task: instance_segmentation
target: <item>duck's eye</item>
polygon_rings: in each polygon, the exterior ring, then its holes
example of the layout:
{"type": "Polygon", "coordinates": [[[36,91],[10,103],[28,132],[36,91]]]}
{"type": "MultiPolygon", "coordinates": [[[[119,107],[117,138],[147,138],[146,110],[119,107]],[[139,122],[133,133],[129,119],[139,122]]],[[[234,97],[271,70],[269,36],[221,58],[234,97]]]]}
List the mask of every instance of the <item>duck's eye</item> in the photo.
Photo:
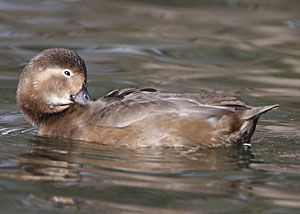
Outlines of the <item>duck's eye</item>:
{"type": "Polygon", "coordinates": [[[72,72],[69,70],[63,70],[63,72],[64,76],[69,77],[73,76],[72,75],[72,72]]]}

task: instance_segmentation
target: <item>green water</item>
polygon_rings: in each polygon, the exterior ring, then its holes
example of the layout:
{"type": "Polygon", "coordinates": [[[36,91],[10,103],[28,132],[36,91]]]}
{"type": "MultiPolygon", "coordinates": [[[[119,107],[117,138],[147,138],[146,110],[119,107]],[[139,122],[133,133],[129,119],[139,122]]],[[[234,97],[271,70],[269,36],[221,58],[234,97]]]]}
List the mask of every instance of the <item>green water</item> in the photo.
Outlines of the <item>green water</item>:
{"type": "Polygon", "coordinates": [[[295,0],[246,0],[182,1],[178,0],[144,1],[66,1],[7,0],[0,2],[0,207],[1,213],[220,213],[299,213],[300,204],[300,13],[300,2],[295,0]],[[35,129],[25,122],[16,105],[15,94],[19,76],[25,63],[42,50],[50,47],[63,47],[76,49],[85,60],[88,67],[88,87],[93,97],[97,98],[114,88],[133,87],[154,87],[163,91],[180,92],[214,91],[226,95],[233,95],[254,106],[279,104],[280,108],[265,115],[261,118],[250,149],[231,148],[201,151],[179,149],[129,150],[36,136],[35,129]]]}

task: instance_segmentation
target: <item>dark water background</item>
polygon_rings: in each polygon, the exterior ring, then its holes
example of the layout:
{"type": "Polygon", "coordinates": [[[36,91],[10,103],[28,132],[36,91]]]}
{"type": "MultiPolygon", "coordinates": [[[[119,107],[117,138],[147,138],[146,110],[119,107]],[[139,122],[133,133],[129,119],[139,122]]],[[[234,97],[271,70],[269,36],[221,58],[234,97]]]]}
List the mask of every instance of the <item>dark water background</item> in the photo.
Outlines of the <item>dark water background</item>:
{"type": "Polygon", "coordinates": [[[296,0],[215,0],[211,1],[173,0],[114,1],[46,0],[0,0],[0,213],[141,213],[299,213],[300,205],[300,63],[300,2],[296,0]],[[182,149],[128,150],[76,142],[51,139],[37,136],[35,130],[24,121],[16,105],[15,95],[18,78],[24,63],[42,50],[50,47],[63,47],[77,49],[88,65],[89,90],[94,97],[98,97],[114,88],[133,87],[155,87],[163,91],[180,92],[194,92],[205,90],[237,96],[252,105],[258,106],[278,103],[280,108],[261,117],[254,139],[252,149],[230,148],[202,151],[182,149]]]}

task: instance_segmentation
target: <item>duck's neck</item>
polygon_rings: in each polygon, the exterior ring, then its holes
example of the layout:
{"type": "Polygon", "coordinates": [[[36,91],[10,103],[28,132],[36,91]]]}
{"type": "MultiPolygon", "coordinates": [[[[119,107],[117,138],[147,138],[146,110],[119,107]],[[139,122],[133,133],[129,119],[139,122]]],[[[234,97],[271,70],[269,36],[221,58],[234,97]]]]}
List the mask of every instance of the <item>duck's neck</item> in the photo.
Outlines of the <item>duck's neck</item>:
{"type": "Polygon", "coordinates": [[[78,116],[82,110],[82,106],[78,105],[71,105],[70,107],[60,112],[56,113],[40,114],[38,118],[35,119],[36,128],[38,129],[38,133],[41,135],[46,135],[64,137],[68,138],[71,132],[75,126],[74,125],[74,120],[78,119],[78,116]]]}
{"type": "Polygon", "coordinates": [[[38,129],[40,129],[42,126],[46,126],[58,120],[64,116],[68,110],[69,109],[66,109],[60,112],[50,113],[46,113],[35,111],[30,110],[32,109],[24,109],[23,107],[22,112],[24,115],[26,120],[32,125],[38,129]]]}

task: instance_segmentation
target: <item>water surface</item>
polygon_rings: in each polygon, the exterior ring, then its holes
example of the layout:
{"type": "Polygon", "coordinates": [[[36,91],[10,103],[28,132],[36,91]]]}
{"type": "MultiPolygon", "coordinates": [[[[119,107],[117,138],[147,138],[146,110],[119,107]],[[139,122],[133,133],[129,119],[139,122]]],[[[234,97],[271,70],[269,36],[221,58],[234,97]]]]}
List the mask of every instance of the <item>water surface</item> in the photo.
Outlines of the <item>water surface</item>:
{"type": "Polygon", "coordinates": [[[300,98],[300,27],[299,2],[295,0],[246,1],[230,0],[202,1],[149,1],[71,1],[1,0],[0,6],[0,213],[72,213],[76,211],[84,213],[140,213],[298,213],[300,206],[300,98]],[[164,91],[183,93],[203,90],[226,95],[233,95],[254,106],[279,104],[280,108],[265,115],[261,119],[252,142],[252,148],[231,148],[200,151],[196,149],[150,149],[131,150],[37,136],[35,130],[25,122],[16,105],[15,94],[19,76],[25,63],[42,50],[50,47],[62,47],[75,49],[86,61],[88,68],[88,86],[92,96],[96,98],[115,88],[132,87],[154,87],[164,91]]]}

